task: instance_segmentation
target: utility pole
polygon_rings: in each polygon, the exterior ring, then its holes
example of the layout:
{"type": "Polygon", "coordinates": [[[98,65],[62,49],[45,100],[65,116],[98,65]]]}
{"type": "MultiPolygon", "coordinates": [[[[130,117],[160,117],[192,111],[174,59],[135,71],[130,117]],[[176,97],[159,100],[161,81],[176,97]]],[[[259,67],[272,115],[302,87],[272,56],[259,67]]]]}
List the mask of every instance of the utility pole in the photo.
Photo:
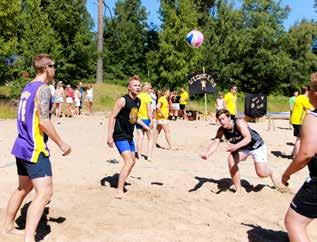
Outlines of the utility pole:
{"type": "Polygon", "coordinates": [[[98,27],[97,46],[97,51],[98,57],[96,71],[96,83],[102,83],[103,81],[103,37],[104,25],[103,12],[104,14],[103,5],[103,0],[98,0],[98,27]]]}

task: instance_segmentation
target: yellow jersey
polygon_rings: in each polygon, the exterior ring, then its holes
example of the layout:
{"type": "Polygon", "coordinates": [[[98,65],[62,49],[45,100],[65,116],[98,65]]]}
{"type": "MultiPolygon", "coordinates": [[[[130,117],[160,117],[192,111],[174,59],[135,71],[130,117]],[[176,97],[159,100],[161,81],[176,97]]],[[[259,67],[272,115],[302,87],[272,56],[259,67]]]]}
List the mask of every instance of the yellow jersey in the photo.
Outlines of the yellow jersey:
{"type": "Polygon", "coordinates": [[[180,104],[185,105],[187,104],[187,101],[189,97],[189,95],[187,91],[185,91],[181,93],[180,96],[180,104]]]}
{"type": "Polygon", "coordinates": [[[237,99],[237,95],[235,95],[230,92],[226,94],[224,98],[225,102],[226,108],[230,113],[232,115],[236,115],[237,113],[236,103],[237,99]]]}
{"type": "Polygon", "coordinates": [[[163,96],[159,98],[158,103],[159,105],[160,103],[160,108],[162,112],[162,114],[158,112],[156,112],[156,118],[157,120],[168,119],[169,113],[169,105],[167,99],[163,96]]]}
{"type": "Polygon", "coordinates": [[[144,92],[141,93],[137,96],[140,100],[141,103],[139,108],[138,115],[138,119],[143,119],[141,120],[149,119],[149,116],[152,114],[148,114],[147,105],[149,104],[151,105],[152,100],[149,94],[144,92]]]}
{"type": "Polygon", "coordinates": [[[313,107],[309,101],[308,97],[305,95],[300,95],[296,97],[292,112],[291,119],[291,123],[297,125],[301,125],[306,114],[309,109],[313,109],[313,107]]]}

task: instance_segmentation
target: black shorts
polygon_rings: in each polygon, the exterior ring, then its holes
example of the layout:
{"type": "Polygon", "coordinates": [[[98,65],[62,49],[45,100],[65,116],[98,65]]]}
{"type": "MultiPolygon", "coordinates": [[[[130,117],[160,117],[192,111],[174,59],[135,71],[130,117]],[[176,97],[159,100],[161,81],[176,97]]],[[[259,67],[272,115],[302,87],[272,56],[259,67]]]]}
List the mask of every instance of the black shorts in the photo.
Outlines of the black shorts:
{"type": "Polygon", "coordinates": [[[311,218],[317,218],[317,177],[313,177],[315,178],[309,178],[303,185],[297,193],[291,203],[290,207],[298,213],[306,217],[311,218]]]}
{"type": "Polygon", "coordinates": [[[186,106],[185,104],[180,104],[180,110],[184,110],[186,106]]]}
{"type": "Polygon", "coordinates": [[[33,163],[17,157],[16,158],[17,172],[19,176],[27,176],[31,178],[29,179],[34,179],[47,176],[52,176],[51,161],[50,163],[49,157],[46,157],[42,152],[39,156],[37,163],[33,163]]]}
{"type": "Polygon", "coordinates": [[[293,124],[292,123],[293,129],[293,135],[296,137],[300,137],[300,133],[301,125],[293,124]]]}

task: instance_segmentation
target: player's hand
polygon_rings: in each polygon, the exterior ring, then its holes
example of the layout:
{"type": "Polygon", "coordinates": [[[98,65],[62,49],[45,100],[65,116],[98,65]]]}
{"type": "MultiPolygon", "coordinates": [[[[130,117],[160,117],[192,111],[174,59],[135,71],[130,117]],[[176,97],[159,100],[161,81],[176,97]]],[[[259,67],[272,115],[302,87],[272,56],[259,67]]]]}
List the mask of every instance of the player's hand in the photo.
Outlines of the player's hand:
{"type": "Polygon", "coordinates": [[[282,177],[281,181],[283,185],[287,186],[290,184],[288,182],[290,178],[290,177],[291,176],[286,173],[285,172],[282,176],[282,177]]]}
{"type": "Polygon", "coordinates": [[[108,137],[107,144],[108,146],[112,148],[114,143],[113,138],[112,137],[108,137]]]}
{"type": "Polygon", "coordinates": [[[144,131],[149,132],[151,131],[150,127],[149,127],[146,125],[143,126],[144,131]]]}
{"type": "Polygon", "coordinates": [[[154,121],[152,121],[149,126],[151,130],[152,129],[154,128],[154,121]]]}
{"type": "Polygon", "coordinates": [[[63,156],[69,155],[71,153],[71,149],[70,145],[66,144],[67,143],[62,143],[60,147],[61,151],[63,152],[63,156]]]}
{"type": "Polygon", "coordinates": [[[201,159],[207,160],[208,158],[208,157],[207,153],[203,153],[201,154],[200,155],[201,159]]]}
{"type": "Polygon", "coordinates": [[[229,144],[226,150],[228,152],[233,152],[237,150],[237,146],[234,144],[229,144]]]}

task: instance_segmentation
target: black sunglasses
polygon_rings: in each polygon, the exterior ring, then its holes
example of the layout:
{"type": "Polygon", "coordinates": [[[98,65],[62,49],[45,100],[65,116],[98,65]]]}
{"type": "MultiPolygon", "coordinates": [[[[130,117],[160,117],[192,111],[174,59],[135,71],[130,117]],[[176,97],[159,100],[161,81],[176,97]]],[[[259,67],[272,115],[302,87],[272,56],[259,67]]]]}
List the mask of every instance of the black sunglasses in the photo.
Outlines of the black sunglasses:
{"type": "Polygon", "coordinates": [[[52,68],[56,69],[56,65],[55,64],[51,64],[47,66],[50,68],[52,68]]]}

